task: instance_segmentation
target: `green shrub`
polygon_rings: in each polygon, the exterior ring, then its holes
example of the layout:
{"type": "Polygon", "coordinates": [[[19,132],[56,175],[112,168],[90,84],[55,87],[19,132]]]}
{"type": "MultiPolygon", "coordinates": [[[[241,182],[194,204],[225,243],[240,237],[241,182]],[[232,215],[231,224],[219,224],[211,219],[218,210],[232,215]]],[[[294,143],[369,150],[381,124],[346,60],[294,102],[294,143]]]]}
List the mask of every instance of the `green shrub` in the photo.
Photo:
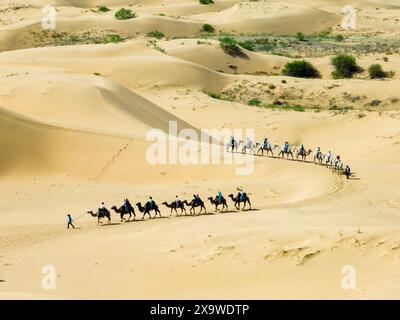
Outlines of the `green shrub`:
{"type": "Polygon", "coordinates": [[[335,36],[335,40],[339,42],[342,42],[344,40],[344,36],[340,34],[339,34],[335,36]]]}
{"type": "Polygon", "coordinates": [[[248,101],[248,105],[253,106],[259,106],[263,103],[262,102],[260,99],[256,98],[252,98],[252,99],[248,101]]]}
{"type": "Polygon", "coordinates": [[[98,10],[98,11],[103,12],[107,12],[111,11],[108,7],[102,6],[100,6],[98,10]]]}
{"type": "Polygon", "coordinates": [[[285,104],[281,105],[269,104],[264,104],[263,107],[266,108],[275,110],[279,109],[280,110],[290,111],[289,110],[300,112],[303,112],[307,109],[303,106],[299,105],[289,105],[285,104]]]}
{"type": "Polygon", "coordinates": [[[126,20],[131,19],[136,17],[136,13],[132,12],[132,10],[128,9],[126,9],[122,8],[115,13],[115,17],[119,20],[126,20]]]}
{"type": "Polygon", "coordinates": [[[248,40],[245,41],[237,43],[241,46],[241,47],[250,51],[254,51],[255,49],[254,43],[252,41],[248,40]]]}
{"type": "Polygon", "coordinates": [[[209,33],[213,33],[215,32],[215,28],[212,25],[208,24],[204,24],[202,27],[201,31],[209,33]]]}
{"type": "Polygon", "coordinates": [[[147,33],[147,37],[149,37],[159,39],[163,38],[165,36],[164,33],[163,33],[159,31],[155,30],[156,31],[152,31],[147,33]]]}
{"type": "Polygon", "coordinates": [[[203,5],[207,5],[212,4],[215,2],[212,0],[199,0],[199,3],[203,5]]]}
{"type": "Polygon", "coordinates": [[[112,34],[104,36],[103,41],[105,43],[116,43],[124,41],[125,39],[121,36],[117,34],[112,34]]]}
{"type": "Polygon", "coordinates": [[[231,55],[239,55],[242,53],[238,43],[236,39],[230,36],[224,36],[220,38],[219,37],[220,45],[225,52],[231,55]]]}
{"type": "Polygon", "coordinates": [[[371,79],[384,78],[388,76],[387,72],[383,71],[382,66],[379,64],[373,64],[368,68],[368,72],[371,79]]]}
{"type": "Polygon", "coordinates": [[[317,78],[320,76],[318,71],[314,68],[312,64],[304,60],[294,60],[294,61],[286,63],[286,64],[283,70],[283,75],[295,77],[306,78],[317,78]]]}
{"type": "Polygon", "coordinates": [[[350,78],[356,73],[360,71],[360,69],[356,62],[356,60],[354,56],[346,54],[340,54],[331,59],[332,65],[335,67],[335,71],[331,74],[333,74],[334,78],[350,78]]]}
{"type": "Polygon", "coordinates": [[[296,39],[300,41],[305,41],[305,36],[302,32],[298,32],[296,35],[296,39]]]}

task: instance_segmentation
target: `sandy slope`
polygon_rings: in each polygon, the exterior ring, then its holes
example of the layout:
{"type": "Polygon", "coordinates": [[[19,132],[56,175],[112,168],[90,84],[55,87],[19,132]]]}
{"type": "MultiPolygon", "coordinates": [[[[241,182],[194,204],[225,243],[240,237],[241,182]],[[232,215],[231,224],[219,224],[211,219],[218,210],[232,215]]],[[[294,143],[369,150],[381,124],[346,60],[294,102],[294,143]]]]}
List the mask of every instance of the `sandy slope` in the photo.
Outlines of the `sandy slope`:
{"type": "MultiPolygon", "coordinates": [[[[139,34],[137,39],[118,44],[29,48],[39,45],[31,33],[39,28],[38,15],[29,20],[29,13],[37,14],[38,7],[20,9],[21,21],[8,12],[1,15],[10,17],[0,31],[0,50],[23,49],[0,53],[0,189],[0,298],[81,298],[258,298],[379,298],[399,299],[400,224],[399,167],[400,147],[398,77],[383,81],[330,79],[329,57],[311,60],[322,72],[322,79],[308,80],[276,76],[288,58],[245,51],[247,59],[226,55],[214,41],[198,45],[197,30],[207,20],[222,28],[272,29],[287,20],[282,32],[297,32],[300,21],[305,29],[315,28],[311,16],[324,21],[317,29],[336,23],[340,1],[320,0],[273,3],[276,13],[262,11],[271,4],[227,1],[203,7],[194,2],[152,0],[135,2],[139,18],[117,24],[110,13],[99,18],[87,8],[102,4],[115,8],[130,3],[125,1],[70,1],[52,2],[62,6],[60,28],[65,31],[109,28],[124,34],[139,34]],[[236,166],[220,164],[179,165],[151,165],[145,157],[150,143],[144,139],[150,128],[168,130],[168,120],[176,120],[181,128],[253,128],[257,142],[268,136],[271,141],[280,144],[287,139],[294,146],[304,142],[306,149],[321,146],[323,152],[331,150],[352,167],[355,175],[349,180],[313,163],[237,154],[239,160],[254,159],[254,172],[248,176],[235,175],[236,166]],[[176,194],[189,201],[193,194],[200,194],[204,200],[221,189],[225,196],[239,188],[244,188],[251,197],[253,210],[237,212],[230,200],[228,213],[215,212],[210,202],[206,204],[208,214],[176,216],[160,203],[173,200],[176,194]],[[146,201],[151,194],[159,204],[163,218],[140,220],[142,215],[136,210],[137,222],[122,222],[113,211],[111,224],[97,227],[95,219],[84,213],[98,207],[103,200],[108,207],[128,197],[133,203],[146,201]],[[268,102],[281,98],[294,103],[313,103],[321,107],[321,112],[282,111],[246,106],[253,96],[268,102]],[[156,28],[171,36],[190,36],[194,39],[169,39],[158,42],[166,51],[155,50],[143,34],[156,28]],[[57,288],[53,291],[43,290],[41,269],[45,265],[55,265],[57,273],[57,288]],[[341,286],[343,265],[356,267],[357,285],[356,290],[344,290],[341,286]],[[205,92],[236,94],[233,102],[210,98],[205,92]],[[65,214],[71,212],[79,229],[65,231],[65,214]],[[379,107],[365,106],[375,98],[383,101],[379,107]],[[361,110],[340,112],[345,104],[361,110]],[[186,15],[180,18],[159,15],[162,7],[168,15],[186,15]],[[340,107],[329,111],[331,101],[340,107]]],[[[358,58],[363,68],[377,60],[387,69],[398,70],[398,58],[392,55],[387,63],[382,56],[372,55],[358,58]]],[[[365,11],[375,5],[388,10],[397,10],[393,1],[358,1],[365,11]]],[[[201,145],[195,154],[202,154],[208,145],[201,145]]]]}

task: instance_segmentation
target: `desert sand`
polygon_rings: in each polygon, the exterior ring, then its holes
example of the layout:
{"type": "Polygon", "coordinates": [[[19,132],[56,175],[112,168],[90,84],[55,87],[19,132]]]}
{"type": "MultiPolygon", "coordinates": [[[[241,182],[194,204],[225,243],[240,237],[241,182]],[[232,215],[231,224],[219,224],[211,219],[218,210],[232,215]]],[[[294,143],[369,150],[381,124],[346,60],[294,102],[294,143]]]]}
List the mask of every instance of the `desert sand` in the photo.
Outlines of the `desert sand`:
{"type": "Polygon", "coordinates": [[[124,1],[60,1],[0,0],[0,209],[0,299],[368,299],[398,299],[400,295],[400,93],[400,56],[394,44],[400,36],[400,5],[394,0],[360,0],[353,4],[359,10],[357,30],[340,31],[341,9],[348,1],[321,0],[251,1],[216,0],[214,5],[202,5],[195,1],[174,0],[124,1]],[[167,133],[170,120],[176,121],[179,129],[254,129],[256,142],[267,138],[280,146],[285,141],[314,150],[316,146],[340,155],[354,172],[349,180],[322,165],[312,164],[312,155],[304,162],[245,154],[237,157],[254,159],[254,172],[249,175],[236,175],[234,164],[150,164],[145,157],[150,143],[145,136],[154,127],[167,133]],[[377,50],[363,48],[356,52],[358,64],[365,70],[352,79],[332,79],[331,53],[320,48],[309,52],[294,48],[291,55],[242,49],[243,56],[232,56],[223,51],[216,35],[206,37],[199,31],[205,22],[213,25],[217,32],[246,36],[252,34],[270,34],[274,37],[330,31],[348,37],[343,44],[354,48],[368,38],[385,41],[389,47],[377,50]],[[205,200],[222,189],[225,197],[242,187],[251,198],[252,210],[237,211],[229,198],[227,212],[217,212],[207,199],[207,214],[178,216],[160,203],[173,201],[176,195],[189,201],[197,193],[205,200]],[[146,201],[151,194],[160,206],[162,218],[141,220],[142,214],[136,209],[136,221],[124,222],[112,211],[112,222],[99,225],[86,211],[97,210],[103,200],[107,207],[120,206],[126,196],[133,203],[146,201]],[[317,80],[282,76],[282,68],[297,55],[305,56],[322,74],[317,80]],[[278,99],[290,104],[307,106],[304,112],[250,106],[246,103],[253,97],[270,104],[278,99]],[[41,29],[42,7],[47,3],[57,7],[57,33],[41,29]],[[366,70],[371,63],[379,63],[394,74],[390,79],[370,80],[366,70]],[[42,267],[53,265],[57,274],[55,290],[45,290],[42,286],[42,267]],[[342,267],[352,265],[356,272],[356,288],[344,290],[342,267]],[[137,13],[137,18],[121,21],[114,18],[114,13],[123,6],[137,13]],[[93,38],[117,33],[125,39],[116,43],[94,43],[93,38]],[[66,214],[71,212],[76,229],[66,229],[66,214]],[[149,38],[148,33],[157,30],[163,33],[162,39],[149,38]],[[97,8],[102,5],[109,7],[110,12],[100,13],[97,8]],[[217,99],[212,94],[227,97],[217,99]]]}

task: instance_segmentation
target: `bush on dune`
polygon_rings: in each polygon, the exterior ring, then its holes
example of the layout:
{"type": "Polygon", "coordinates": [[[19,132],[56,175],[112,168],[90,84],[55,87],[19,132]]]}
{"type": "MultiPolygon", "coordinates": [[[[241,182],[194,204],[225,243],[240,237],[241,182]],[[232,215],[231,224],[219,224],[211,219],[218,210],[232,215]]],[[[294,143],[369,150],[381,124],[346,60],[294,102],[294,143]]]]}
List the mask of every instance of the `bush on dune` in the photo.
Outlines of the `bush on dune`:
{"type": "Polygon", "coordinates": [[[388,76],[387,72],[385,72],[380,64],[373,64],[369,67],[368,71],[370,78],[373,79],[385,78],[388,76]]]}
{"type": "Polygon", "coordinates": [[[163,38],[165,36],[164,33],[161,32],[157,30],[153,31],[147,33],[147,37],[149,37],[159,39],[163,38]]]}
{"type": "Polygon", "coordinates": [[[130,9],[126,9],[122,8],[123,9],[118,10],[115,14],[116,19],[121,20],[126,20],[131,19],[136,17],[136,13],[135,13],[131,10],[130,9]]]}
{"type": "Polygon", "coordinates": [[[335,68],[335,70],[332,74],[334,78],[352,78],[355,73],[360,72],[361,68],[357,65],[355,57],[351,55],[345,54],[340,54],[331,59],[332,64],[335,68]]]}
{"type": "Polygon", "coordinates": [[[215,2],[212,0],[199,0],[199,3],[203,5],[207,5],[212,4],[215,2]]]}
{"type": "Polygon", "coordinates": [[[209,33],[213,33],[215,32],[215,28],[212,25],[208,24],[204,24],[202,27],[201,31],[209,33]]]}
{"type": "Polygon", "coordinates": [[[304,60],[294,60],[296,61],[289,62],[286,64],[283,70],[283,75],[295,77],[306,78],[316,78],[320,77],[318,70],[316,70],[312,64],[304,60]]]}
{"type": "Polygon", "coordinates": [[[111,11],[108,7],[102,6],[100,6],[98,10],[98,11],[103,12],[107,12],[111,11]]]}

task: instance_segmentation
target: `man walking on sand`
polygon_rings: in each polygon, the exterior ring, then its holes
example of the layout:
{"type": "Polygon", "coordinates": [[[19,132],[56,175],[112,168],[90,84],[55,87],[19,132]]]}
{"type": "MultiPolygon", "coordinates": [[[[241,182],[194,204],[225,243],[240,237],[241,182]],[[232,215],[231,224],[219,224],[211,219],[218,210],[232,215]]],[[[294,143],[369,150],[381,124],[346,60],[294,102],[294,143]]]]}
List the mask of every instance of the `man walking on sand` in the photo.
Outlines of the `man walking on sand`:
{"type": "Polygon", "coordinates": [[[73,220],[70,214],[68,214],[67,217],[68,225],[67,223],[67,228],[68,230],[71,225],[73,229],[75,229],[74,225],[72,223],[73,220]]]}

